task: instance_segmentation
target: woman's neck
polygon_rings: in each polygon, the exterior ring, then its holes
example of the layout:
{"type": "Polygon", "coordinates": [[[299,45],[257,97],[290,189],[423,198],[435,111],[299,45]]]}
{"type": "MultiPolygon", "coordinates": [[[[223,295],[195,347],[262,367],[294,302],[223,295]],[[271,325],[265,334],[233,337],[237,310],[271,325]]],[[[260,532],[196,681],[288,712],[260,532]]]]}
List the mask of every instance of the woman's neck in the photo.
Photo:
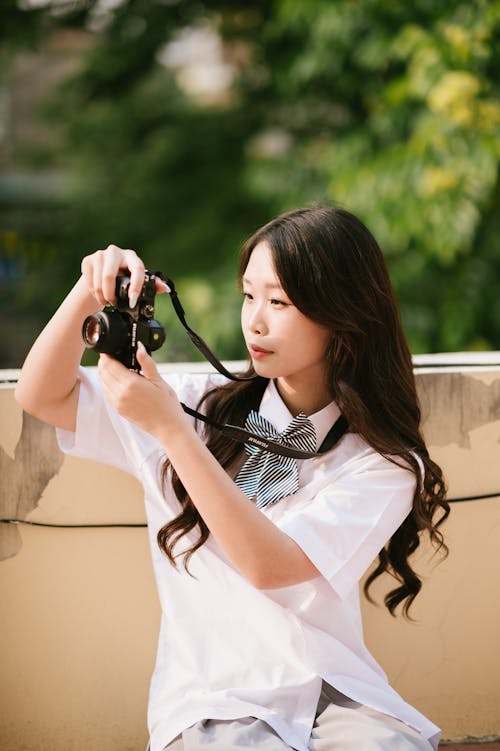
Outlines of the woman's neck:
{"type": "Polygon", "coordinates": [[[299,388],[295,385],[286,379],[278,378],[274,382],[277,390],[281,398],[290,412],[294,416],[303,413],[307,415],[311,415],[319,411],[328,405],[332,401],[332,397],[325,384],[318,383],[308,384],[303,388],[299,388]]]}

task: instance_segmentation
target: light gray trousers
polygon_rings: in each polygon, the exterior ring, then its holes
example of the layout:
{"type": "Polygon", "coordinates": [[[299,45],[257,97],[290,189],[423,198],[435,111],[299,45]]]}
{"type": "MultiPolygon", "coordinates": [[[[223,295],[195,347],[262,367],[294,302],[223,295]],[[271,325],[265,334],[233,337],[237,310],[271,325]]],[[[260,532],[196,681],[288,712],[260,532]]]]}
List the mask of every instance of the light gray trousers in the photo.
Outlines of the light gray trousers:
{"type": "MultiPolygon", "coordinates": [[[[309,745],[309,751],[432,751],[431,744],[417,732],[398,720],[357,703],[323,683],[323,689],[318,706],[318,710],[309,745]]],[[[258,749],[265,751],[290,751],[290,747],[264,721],[251,717],[234,720],[201,720],[185,730],[165,747],[164,751],[247,751],[258,749]]]]}

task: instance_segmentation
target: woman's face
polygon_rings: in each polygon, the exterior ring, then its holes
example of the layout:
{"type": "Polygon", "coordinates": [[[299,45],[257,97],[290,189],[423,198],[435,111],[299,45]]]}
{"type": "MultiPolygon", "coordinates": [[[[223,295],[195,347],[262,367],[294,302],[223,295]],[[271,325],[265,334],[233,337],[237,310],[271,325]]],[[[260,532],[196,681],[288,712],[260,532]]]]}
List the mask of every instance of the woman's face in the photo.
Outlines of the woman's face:
{"type": "Polygon", "coordinates": [[[326,372],[327,368],[326,351],[332,335],[327,328],[309,319],[293,305],[285,293],[276,274],[269,245],[262,241],[253,250],[243,276],[242,282],[244,298],[241,317],[243,335],[256,373],[262,377],[275,379],[282,398],[287,402],[287,396],[300,402],[315,392],[323,407],[331,398],[326,388],[326,372]]]}

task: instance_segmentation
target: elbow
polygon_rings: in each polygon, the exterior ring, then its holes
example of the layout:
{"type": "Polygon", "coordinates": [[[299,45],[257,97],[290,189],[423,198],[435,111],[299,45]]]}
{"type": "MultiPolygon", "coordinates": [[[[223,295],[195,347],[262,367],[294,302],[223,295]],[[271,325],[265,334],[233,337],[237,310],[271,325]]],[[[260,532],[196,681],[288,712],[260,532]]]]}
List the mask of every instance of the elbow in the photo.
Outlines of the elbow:
{"type": "Polygon", "coordinates": [[[76,428],[76,418],[78,390],[74,389],[66,398],[62,398],[51,400],[48,399],[46,394],[36,389],[33,389],[29,383],[25,387],[21,380],[17,385],[14,391],[14,397],[18,405],[27,413],[41,421],[50,425],[74,432],[76,428]]]}
{"type": "Polygon", "coordinates": [[[256,560],[251,564],[247,561],[245,566],[239,566],[240,571],[246,580],[255,588],[261,590],[276,588],[282,586],[277,581],[277,570],[269,561],[267,566],[263,566],[261,560],[256,560]]]}
{"type": "Polygon", "coordinates": [[[270,565],[265,567],[257,566],[247,577],[254,588],[261,590],[268,590],[277,589],[298,583],[294,577],[292,572],[283,570],[277,566],[270,565]]]}
{"type": "Polygon", "coordinates": [[[27,392],[23,385],[22,381],[18,381],[14,391],[14,396],[15,400],[20,407],[26,412],[36,417],[38,416],[36,413],[36,405],[34,400],[30,396],[29,392],[27,392]]]}
{"type": "Polygon", "coordinates": [[[256,589],[263,590],[271,590],[291,586],[295,584],[301,583],[304,579],[295,580],[295,578],[285,574],[285,572],[271,571],[263,571],[248,577],[251,583],[256,589]]]}
{"type": "Polygon", "coordinates": [[[25,393],[21,382],[18,382],[14,390],[14,396],[15,400],[20,407],[25,411],[30,412],[29,403],[25,393]]]}
{"type": "Polygon", "coordinates": [[[246,576],[254,588],[261,590],[265,590],[270,589],[277,588],[275,581],[275,577],[271,577],[264,572],[252,572],[251,576],[246,576]]]}
{"type": "Polygon", "coordinates": [[[42,420],[44,419],[43,414],[43,406],[42,401],[38,399],[27,389],[23,385],[22,381],[19,381],[16,386],[14,392],[14,396],[15,400],[22,410],[32,416],[42,420]]]}
{"type": "Polygon", "coordinates": [[[254,587],[260,590],[269,590],[292,586],[306,582],[320,577],[321,573],[305,555],[301,555],[298,560],[293,560],[284,565],[283,561],[274,563],[270,560],[266,560],[263,566],[260,561],[252,570],[251,573],[247,573],[247,578],[254,587]]]}

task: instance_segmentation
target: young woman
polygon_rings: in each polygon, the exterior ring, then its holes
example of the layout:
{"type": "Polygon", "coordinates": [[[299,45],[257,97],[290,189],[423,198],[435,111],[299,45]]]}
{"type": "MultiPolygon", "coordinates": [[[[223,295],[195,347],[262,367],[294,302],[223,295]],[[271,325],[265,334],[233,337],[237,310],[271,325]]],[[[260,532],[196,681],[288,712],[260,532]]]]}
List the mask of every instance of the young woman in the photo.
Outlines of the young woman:
{"type": "Polygon", "coordinates": [[[421,587],[408,559],[426,532],[437,546],[444,545],[438,527],[448,512],[441,469],[430,459],[419,428],[420,416],[410,358],[381,251],[366,227],[350,213],[333,207],[295,210],[274,219],[246,242],[239,275],[243,293],[242,330],[250,357],[247,381],[232,382],[219,375],[173,375],[163,379],[143,346],[137,351],[142,377],[105,354],[100,357],[97,377],[79,365],[83,347],[80,334],[83,319],[114,298],[117,273],[130,271],[130,299],[133,306],[144,279],[144,265],[133,251],[112,246],[83,258],[81,278],[34,345],[24,365],[16,394],[23,408],[57,427],[62,449],[74,455],[110,463],[135,475],[143,483],[154,567],[162,609],[162,621],[148,713],[151,751],[211,748],[217,751],[246,748],[355,751],[425,749],[437,746],[438,729],[397,694],[363,643],[357,585],[375,557],[380,561],[367,583],[388,570],[398,583],[385,599],[391,613],[401,604],[405,613],[421,587]],[[259,439],[245,448],[209,425],[202,427],[184,412],[180,402],[201,410],[214,422],[245,426],[259,439]],[[266,439],[318,455],[300,460],[265,451],[266,439]],[[321,446],[335,424],[333,447],[326,451],[321,446]],[[340,414],[347,420],[347,430],[338,432],[340,414]]]}

